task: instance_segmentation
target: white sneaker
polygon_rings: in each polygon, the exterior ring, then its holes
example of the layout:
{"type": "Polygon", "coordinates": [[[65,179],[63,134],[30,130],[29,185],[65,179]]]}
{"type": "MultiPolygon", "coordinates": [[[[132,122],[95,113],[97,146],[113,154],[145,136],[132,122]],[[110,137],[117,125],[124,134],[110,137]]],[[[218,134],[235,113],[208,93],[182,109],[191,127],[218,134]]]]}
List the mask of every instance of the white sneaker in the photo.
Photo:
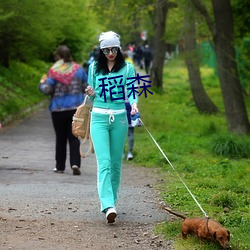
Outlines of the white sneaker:
{"type": "Polygon", "coordinates": [[[132,160],[133,158],[133,154],[130,152],[128,152],[127,156],[127,160],[132,160]]]}
{"type": "Polygon", "coordinates": [[[111,207],[112,208],[108,208],[106,212],[106,216],[108,223],[114,223],[115,221],[116,215],[117,217],[117,213],[116,209],[111,207]]]}
{"type": "Polygon", "coordinates": [[[56,173],[63,173],[65,172],[61,170],[57,170],[57,168],[55,168],[52,170],[56,173]]]}

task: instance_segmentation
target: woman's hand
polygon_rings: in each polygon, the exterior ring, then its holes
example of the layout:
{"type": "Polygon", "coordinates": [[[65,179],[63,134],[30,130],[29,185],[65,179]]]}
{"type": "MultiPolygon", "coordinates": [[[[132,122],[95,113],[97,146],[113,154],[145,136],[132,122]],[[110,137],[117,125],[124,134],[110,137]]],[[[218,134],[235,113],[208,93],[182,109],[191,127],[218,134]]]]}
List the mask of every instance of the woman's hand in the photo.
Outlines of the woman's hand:
{"type": "Polygon", "coordinates": [[[42,84],[44,84],[47,79],[47,74],[44,74],[41,79],[40,82],[42,84]]]}
{"type": "Polygon", "coordinates": [[[95,92],[93,88],[91,86],[87,86],[86,90],[85,91],[88,96],[90,96],[94,97],[95,96],[95,92]]]}
{"type": "Polygon", "coordinates": [[[133,103],[131,106],[131,114],[132,116],[136,114],[138,112],[139,112],[137,107],[137,103],[133,103]]]}

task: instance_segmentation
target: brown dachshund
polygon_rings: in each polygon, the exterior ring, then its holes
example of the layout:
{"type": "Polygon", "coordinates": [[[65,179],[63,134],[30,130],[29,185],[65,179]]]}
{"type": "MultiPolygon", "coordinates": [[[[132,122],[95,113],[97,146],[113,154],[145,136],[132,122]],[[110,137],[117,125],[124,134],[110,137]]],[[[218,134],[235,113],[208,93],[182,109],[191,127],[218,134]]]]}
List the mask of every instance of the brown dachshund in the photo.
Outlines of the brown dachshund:
{"type": "Polygon", "coordinates": [[[183,215],[173,211],[165,207],[162,208],[164,209],[170,213],[183,219],[183,222],[181,228],[182,233],[182,237],[187,240],[187,235],[190,234],[196,235],[201,241],[207,240],[210,241],[215,241],[219,243],[224,249],[231,249],[229,242],[230,238],[230,233],[227,229],[222,227],[220,223],[209,218],[187,218],[187,217],[183,215]]]}

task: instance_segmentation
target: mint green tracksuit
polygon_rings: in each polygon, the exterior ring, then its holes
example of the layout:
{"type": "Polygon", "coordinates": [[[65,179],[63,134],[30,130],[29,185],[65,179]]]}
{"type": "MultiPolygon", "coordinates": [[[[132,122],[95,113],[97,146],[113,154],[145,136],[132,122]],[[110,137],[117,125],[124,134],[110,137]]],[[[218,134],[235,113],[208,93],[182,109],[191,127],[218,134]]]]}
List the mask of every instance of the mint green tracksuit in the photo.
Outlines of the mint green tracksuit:
{"type": "MultiPolygon", "coordinates": [[[[94,64],[92,63],[89,68],[88,81],[89,85],[94,88],[96,94],[93,100],[93,110],[91,116],[90,132],[94,147],[97,163],[97,187],[101,205],[101,211],[105,211],[106,208],[115,207],[118,196],[118,191],[120,184],[121,174],[122,156],[128,130],[128,124],[125,106],[125,101],[123,97],[122,85],[126,90],[126,82],[127,84],[133,80],[127,80],[128,77],[135,77],[135,71],[133,65],[129,63],[117,72],[111,72],[107,75],[100,74],[96,75],[93,70],[94,64]],[[103,95],[104,89],[101,85],[106,85],[105,90],[106,96],[103,95]],[[99,112],[95,111],[97,107],[99,112]],[[117,79],[113,78],[119,76],[117,79]]],[[[138,97],[131,95],[128,99],[131,105],[135,102],[138,103],[138,97]]],[[[129,88],[135,84],[133,83],[129,85],[129,88]]],[[[124,92],[129,93],[129,89],[124,92]]]]}

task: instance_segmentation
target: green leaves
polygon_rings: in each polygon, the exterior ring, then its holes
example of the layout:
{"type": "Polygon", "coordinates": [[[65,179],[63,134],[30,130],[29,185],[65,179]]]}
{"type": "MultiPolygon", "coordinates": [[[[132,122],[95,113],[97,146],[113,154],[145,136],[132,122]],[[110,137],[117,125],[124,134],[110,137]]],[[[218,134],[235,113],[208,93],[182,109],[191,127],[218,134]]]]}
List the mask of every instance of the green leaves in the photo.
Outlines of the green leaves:
{"type": "Polygon", "coordinates": [[[249,139],[247,138],[234,135],[228,135],[224,136],[217,136],[213,139],[211,148],[212,152],[213,153],[217,155],[234,159],[246,158],[250,157],[250,152],[249,139]]]}
{"type": "Polygon", "coordinates": [[[82,0],[70,2],[61,0],[54,1],[40,0],[34,1],[28,0],[24,1],[6,0],[0,1],[0,63],[8,67],[9,63],[11,59],[18,59],[25,62],[29,62],[35,59],[49,60],[55,48],[60,44],[64,43],[71,49],[74,59],[83,60],[84,50],[88,53],[91,48],[96,41],[95,26],[95,20],[90,16],[91,12],[88,8],[88,1],[82,0]]]}

